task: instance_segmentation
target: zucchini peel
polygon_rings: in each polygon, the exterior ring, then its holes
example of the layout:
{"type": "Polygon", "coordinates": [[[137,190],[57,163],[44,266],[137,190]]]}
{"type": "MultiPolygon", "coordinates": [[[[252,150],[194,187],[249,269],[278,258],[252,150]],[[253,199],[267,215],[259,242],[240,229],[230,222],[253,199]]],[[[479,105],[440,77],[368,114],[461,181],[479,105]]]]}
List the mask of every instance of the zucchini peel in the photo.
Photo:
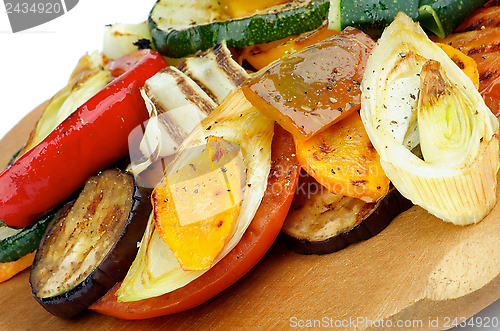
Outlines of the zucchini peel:
{"type": "Polygon", "coordinates": [[[202,6],[199,1],[193,0],[183,1],[181,5],[177,0],[159,0],[150,13],[148,22],[153,40],[158,51],[163,55],[174,58],[184,57],[210,48],[225,39],[228,47],[242,47],[269,42],[316,29],[327,19],[330,1],[326,0],[293,0],[286,3],[268,8],[251,16],[233,19],[225,12],[219,2],[213,0],[204,2],[202,6]]]}

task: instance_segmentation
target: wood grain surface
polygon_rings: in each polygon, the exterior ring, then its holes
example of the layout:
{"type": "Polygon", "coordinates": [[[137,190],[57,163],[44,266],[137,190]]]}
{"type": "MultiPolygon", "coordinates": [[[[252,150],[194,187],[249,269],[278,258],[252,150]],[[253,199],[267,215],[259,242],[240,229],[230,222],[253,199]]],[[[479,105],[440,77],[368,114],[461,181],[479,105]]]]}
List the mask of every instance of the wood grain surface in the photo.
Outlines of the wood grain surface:
{"type": "MultiPolygon", "coordinates": [[[[197,308],[178,314],[146,320],[131,321],[121,320],[88,311],[71,320],[58,319],[44,310],[31,296],[28,269],[0,286],[0,330],[246,330],[250,329],[275,330],[313,329],[355,330],[373,330],[392,329],[400,324],[407,330],[448,329],[456,317],[458,322],[473,315],[500,297],[500,203],[479,225],[458,227],[436,219],[420,208],[415,207],[396,218],[385,230],[375,237],[333,254],[321,256],[302,256],[289,251],[278,240],[254,269],[227,290],[197,308]]],[[[37,108],[0,141],[0,167],[6,165],[12,154],[22,146],[40,113],[37,108]]]]}

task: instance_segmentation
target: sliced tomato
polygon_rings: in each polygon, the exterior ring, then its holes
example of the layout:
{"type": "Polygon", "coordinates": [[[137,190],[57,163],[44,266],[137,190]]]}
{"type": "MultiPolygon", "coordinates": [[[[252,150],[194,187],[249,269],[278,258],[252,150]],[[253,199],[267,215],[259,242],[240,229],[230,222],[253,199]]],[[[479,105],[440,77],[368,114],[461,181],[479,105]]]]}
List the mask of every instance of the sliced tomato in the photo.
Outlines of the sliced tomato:
{"type": "Polygon", "coordinates": [[[299,174],[299,168],[292,136],[276,124],[272,147],[272,166],[268,181],[268,185],[261,204],[249,227],[238,244],[229,254],[203,275],[182,288],[158,297],[132,302],[117,302],[115,293],[119,285],[106,294],[103,298],[89,308],[103,314],[125,319],[143,319],[181,312],[199,305],[205,302],[230,286],[247,273],[263,256],[275,240],[279,233],[289,209],[295,190],[299,174]]]}

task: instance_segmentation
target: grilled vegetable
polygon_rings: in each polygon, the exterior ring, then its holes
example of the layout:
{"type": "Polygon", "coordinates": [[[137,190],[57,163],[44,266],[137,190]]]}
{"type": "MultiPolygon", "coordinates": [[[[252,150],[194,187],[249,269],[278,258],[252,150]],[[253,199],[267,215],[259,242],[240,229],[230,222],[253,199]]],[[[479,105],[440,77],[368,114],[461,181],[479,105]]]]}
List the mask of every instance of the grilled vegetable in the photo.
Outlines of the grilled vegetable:
{"type": "Polygon", "coordinates": [[[418,12],[419,0],[400,1],[386,0],[342,0],[339,5],[331,7],[329,21],[330,28],[340,29],[343,30],[346,26],[351,26],[359,29],[371,36],[373,38],[379,38],[382,32],[394,19],[399,12],[404,12],[413,19],[417,20],[418,12]],[[340,8],[340,14],[335,13],[335,8],[340,8]]]}
{"type": "Polygon", "coordinates": [[[306,140],[295,139],[297,157],[303,169],[331,192],[337,194],[359,199],[365,202],[375,202],[387,194],[390,182],[382,169],[379,156],[369,139],[358,112],[354,112],[346,118],[332,125],[323,131],[306,140]]]}
{"type": "Polygon", "coordinates": [[[141,319],[176,313],[190,309],[205,302],[230,286],[247,273],[264,255],[274,242],[283,224],[293,198],[300,168],[294,153],[294,144],[291,135],[279,126],[275,125],[273,140],[271,148],[271,170],[267,180],[267,187],[258,209],[251,223],[239,242],[228,254],[203,275],[183,287],[164,295],[143,300],[127,302],[118,302],[116,294],[118,285],[90,308],[100,313],[126,319],[141,319]]]}
{"type": "Polygon", "coordinates": [[[206,145],[195,147],[189,152],[190,156],[189,163],[183,165],[168,177],[164,178],[163,185],[156,187],[153,196],[155,215],[155,226],[158,234],[172,251],[183,270],[208,270],[219,256],[233,235],[240,212],[242,200],[245,190],[246,178],[241,151],[238,145],[232,143],[222,138],[209,136],[206,141],[206,145]]]}
{"type": "Polygon", "coordinates": [[[51,98],[30,136],[21,153],[23,154],[30,149],[35,146],[48,136],[51,131],[79,107],[110,82],[112,77],[110,71],[104,67],[105,63],[103,56],[94,51],[93,53],[84,55],[79,61],[72,73],[67,85],[60,91],[51,98]]]}
{"type": "Polygon", "coordinates": [[[474,13],[470,15],[457,27],[455,31],[456,33],[468,31],[479,30],[487,28],[494,28],[499,26],[500,22],[500,3],[497,1],[489,1],[481,8],[477,9],[474,13]]]}
{"type": "Polygon", "coordinates": [[[148,22],[153,40],[159,52],[167,56],[177,58],[193,54],[200,50],[203,51],[215,45],[223,40],[227,42],[228,47],[243,47],[272,41],[315,29],[322,25],[327,16],[330,1],[324,0],[296,0],[272,7],[248,17],[233,19],[225,13],[219,1],[214,0],[206,1],[201,6],[199,1],[191,0],[180,2],[176,0],[159,0],[151,11],[148,22]]]}
{"type": "MultiPolygon", "coordinates": [[[[36,250],[44,233],[60,207],[56,207],[34,223],[22,229],[16,229],[9,227],[3,223],[0,224],[0,282],[6,281],[25,269],[31,266],[35,255],[36,250]]],[[[69,201],[74,198],[71,197],[67,200],[69,201]]]]}
{"type": "Polygon", "coordinates": [[[356,28],[346,28],[342,32],[311,46],[294,53],[280,61],[275,62],[246,81],[242,86],[245,95],[248,99],[257,109],[275,120],[298,139],[307,139],[331,125],[346,117],[360,108],[360,83],[362,79],[366,61],[374,43],[371,38],[356,28]]]}
{"type": "Polygon", "coordinates": [[[151,35],[147,23],[143,23],[139,24],[113,24],[107,27],[104,33],[103,40],[103,48],[102,52],[109,60],[116,60],[123,56],[138,50],[143,49],[152,48],[153,44],[151,35]]]}
{"type": "Polygon", "coordinates": [[[471,80],[476,88],[477,90],[479,87],[479,74],[477,64],[475,60],[471,57],[467,56],[459,50],[449,45],[440,43],[436,43],[450,58],[471,80]]]}
{"type": "Polygon", "coordinates": [[[421,0],[419,4],[419,17],[418,19],[422,26],[435,33],[438,37],[443,38],[452,33],[462,22],[466,18],[472,13],[488,1],[489,0],[458,0],[454,1],[444,0],[421,0]]]}
{"type": "Polygon", "coordinates": [[[500,18],[500,6],[497,4],[486,8],[480,8],[457,28],[458,32],[452,34],[444,39],[438,38],[431,38],[436,42],[448,44],[464,53],[473,59],[477,64],[479,75],[479,91],[488,107],[497,117],[500,116],[500,104],[498,101],[500,92],[500,71],[497,69],[500,65],[500,52],[497,51],[500,45],[498,22],[500,18]]]}
{"type": "Polygon", "coordinates": [[[144,105],[139,89],[149,77],[166,66],[165,60],[156,51],[144,50],[127,56],[136,57],[135,65],[119,78],[114,80],[75,111],[49,134],[44,140],[18,158],[12,165],[0,173],[0,219],[12,227],[23,227],[32,223],[49,210],[61,203],[84,184],[89,177],[128,154],[128,135],[134,128],[148,119],[148,113],[144,105]]]}
{"type": "Polygon", "coordinates": [[[406,197],[443,220],[462,225],[479,222],[489,212],[496,202],[497,173],[499,166],[498,120],[487,107],[471,81],[439,46],[429,40],[421,28],[402,12],[385,31],[368,60],[362,85],[363,94],[361,112],[363,122],[371,141],[380,155],[382,167],[396,188],[406,197]],[[418,145],[422,156],[410,152],[418,145]]]}
{"type": "Polygon", "coordinates": [[[30,267],[32,264],[35,254],[35,252],[32,252],[14,261],[1,263],[0,264],[0,283],[9,280],[20,272],[30,267]]]}
{"type": "Polygon", "coordinates": [[[67,205],[58,212],[41,241],[35,257],[30,276],[30,280],[33,296],[46,310],[59,317],[70,318],[87,308],[101,297],[111,288],[124,277],[137,252],[137,245],[145,229],[152,208],[149,200],[151,189],[137,187],[131,174],[115,169],[108,169],[89,179],[75,202],[67,205]]]}
{"type": "Polygon", "coordinates": [[[331,2],[329,12],[329,28],[340,31],[349,26],[356,27],[374,38],[379,38],[383,31],[394,19],[399,12],[404,12],[415,21],[419,21],[421,25],[442,38],[450,34],[468,16],[488,1],[486,0],[458,0],[454,1],[444,0],[416,0],[404,1],[382,0],[335,0],[331,2]]]}
{"type": "MultiPolygon", "coordinates": [[[[117,293],[119,301],[134,301],[162,295],[182,287],[204,274],[207,270],[184,271],[172,251],[163,240],[156,223],[163,223],[164,209],[173,208],[164,205],[175,204],[176,200],[167,198],[168,190],[173,188],[169,186],[169,179],[177,174],[177,170],[183,169],[199,157],[199,149],[193,147],[206,144],[206,139],[223,139],[239,146],[243,159],[246,179],[245,190],[240,206],[234,207],[238,215],[234,230],[227,243],[212,264],[216,264],[237,245],[250,223],[260,203],[265,190],[270,167],[270,150],[273,132],[273,121],[258,112],[244,97],[240,89],[236,89],[207,117],[201,123],[202,130],[192,132],[183,143],[175,159],[166,169],[162,180],[155,188],[153,194],[154,208],[154,217],[150,220],[137,257],[117,293]],[[159,258],[164,263],[157,263],[159,258]]],[[[227,190],[211,189],[207,182],[207,194],[220,195],[230,194],[227,190]]],[[[204,220],[199,220],[194,224],[200,226],[200,234],[205,225],[204,220]]],[[[180,239],[188,243],[191,239],[189,235],[180,239]]],[[[193,217],[198,216],[195,209],[192,213],[193,217]]],[[[184,190],[181,185],[174,190],[184,190]]],[[[187,182],[186,191],[191,186],[187,182]]],[[[239,202],[235,198],[234,205],[239,202]]],[[[188,210],[181,210],[187,214],[188,210]]],[[[211,206],[216,208],[217,204],[211,206]]]]}
{"type": "Polygon", "coordinates": [[[58,208],[56,208],[43,216],[33,224],[21,229],[15,229],[5,226],[0,228],[0,263],[9,262],[14,261],[36,250],[43,235],[47,227],[52,220],[58,208]]]}
{"type": "Polygon", "coordinates": [[[138,156],[132,158],[134,173],[139,173],[158,159],[167,157],[174,154],[185,137],[198,125],[201,120],[211,113],[218,103],[233,89],[241,84],[248,76],[245,70],[232,59],[231,54],[225,43],[221,43],[204,52],[199,52],[194,56],[180,61],[177,68],[171,66],[162,70],[146,81],[141,92],[151,115],[145,130],[138,133],[142,140],[136,150],[138,156]]]}
{"type": "Polygon", "coordinates": [[[335,252],[355,243],[368,239],[382,231],[397,215],[411,207],[412,203],[403,197],[396,189],[392,188],[386,195],[376,202],[372,203],[367,203],[359,199],[333,194],[306,173],[302,172],[297,185],[297,190],[288,215],[281,231],[281,238],[287,247],[291,250],[301,254],[326,254],[335,252]]]}
{"type": "Polygon", "coordinates": [[[194,81],[218,104],[236,87],[241,85],[245,79],[249,77],[248,73],[237,63],[233,60],[231,52],[228,48],[226,42],[223,41],[206,51],[197,53],[194,57],[189,57],[181,60],[177,67],[182,72],[194,81]]]}
{"type": "Polygon", "coordinates": [[[316,30],[289,37],[272,42],[251,46],[244,48],[237,61],[241,64],[246,60],[254,69],[259,70],[270,64],[270,63],[283,57],[293,52],[314,44],[338,33],[337,31],[328,28],[327,24],[316,30]]]}

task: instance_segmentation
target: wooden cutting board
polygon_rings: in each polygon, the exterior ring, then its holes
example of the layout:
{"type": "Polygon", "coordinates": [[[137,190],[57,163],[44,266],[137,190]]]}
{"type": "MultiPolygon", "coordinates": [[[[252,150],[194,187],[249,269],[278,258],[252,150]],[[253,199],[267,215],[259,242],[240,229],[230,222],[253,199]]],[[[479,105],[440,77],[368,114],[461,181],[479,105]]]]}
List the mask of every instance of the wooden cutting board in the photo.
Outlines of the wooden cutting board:
{"type": "MultiPolygon", "coordinates": [[[[183,313],[146,320],[132,321],[121,320],[88,311],[72,320],[59,319],[46,312],[32,297],[28,281],[29,271],[25,271],[7,282],[0,284],[0,329],[13,330],[171,330],[239,330],[256,329],[271,330],[310,329],[359,330],[382,329],[402,323],[409,329],[425,330],[430,329],[440,330],[452,328],[454,321],[459,323],[500,298],[500,203],[489,216],[477,225],[462,227],[452,225],[430,216],[422,208],[415,207],[399,216],[380,234],[364,242],[350,246],[334,254],[319,256],[302,256],[289,251],[278,240],[262,260],[236,284],[201,306],[183,313]]],[[[30,114],[0,141],[0,167],[6,165],[12,154],[21,147],[40,114],[41,107],[30,114]]]]}

